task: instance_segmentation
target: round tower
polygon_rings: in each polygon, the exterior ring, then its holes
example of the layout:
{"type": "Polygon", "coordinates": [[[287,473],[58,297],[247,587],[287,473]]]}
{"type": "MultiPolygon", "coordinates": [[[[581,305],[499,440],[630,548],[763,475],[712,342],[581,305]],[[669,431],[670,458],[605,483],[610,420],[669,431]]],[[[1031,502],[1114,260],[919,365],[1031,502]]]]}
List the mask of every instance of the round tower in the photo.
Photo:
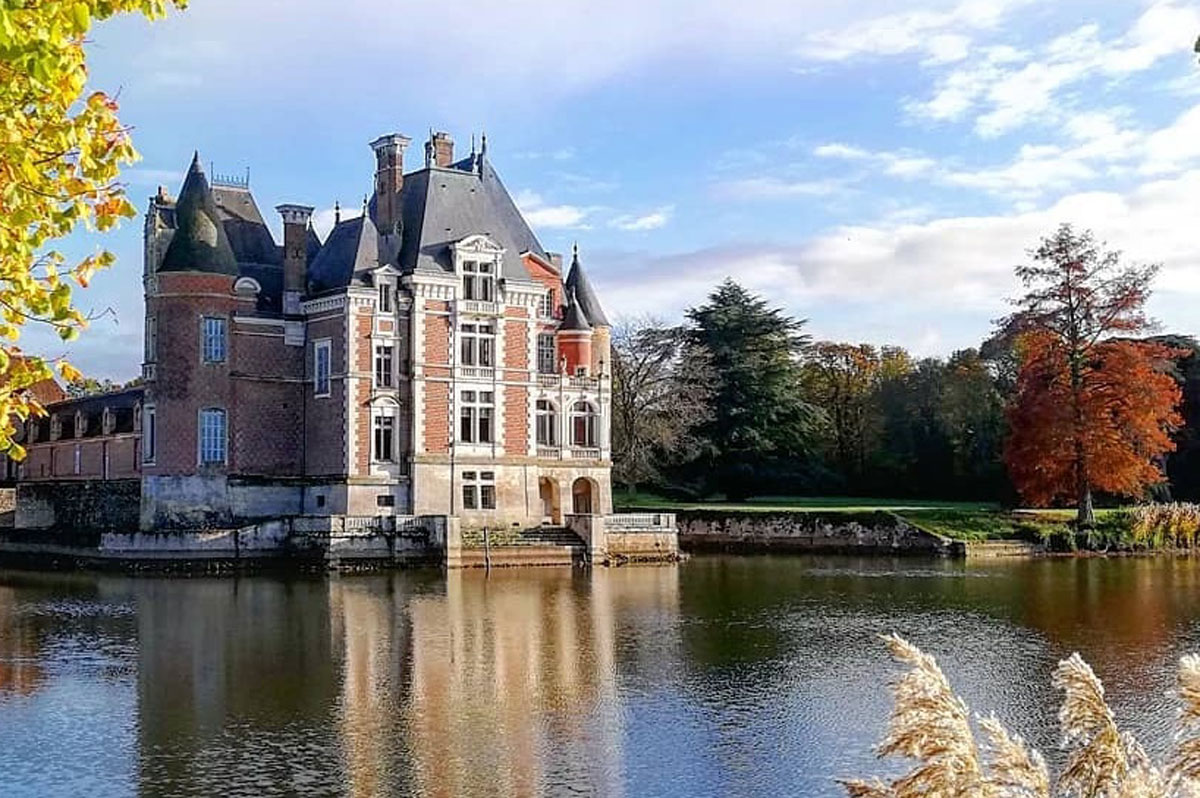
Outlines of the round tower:
{"type": "Polygon", "coordinates": [[[597,296],[581,265],[579,258],[578,246],[574,245],[571,265],[565,284],[568,295],[574,296],[585,319],[592,331],[589,362],[590,374],[600,376],[611,371],[611,326],[604,313],[597,296]]]}
{"type": "Polygon", "coordinates": [[[564,371],[570,375],[591,375],[596,373],[593,364],[593,330],[582,310],[574,292],[568,289],[568,303],[564,318],[556,333],[557,347],[564,371]]]}
{"type": "Polygon", "coordinates": [[[157,269],[146,298],[147,330],[153,330],[153,340],[147,342],[149,361],[143,413],[143,452],[144,472],[142,528],[209,525],[226,521],[230,518],[225,477],[237,457],[231,433],[235,412],[230,372],[233,349],[232,322],[235,311],[253,309],[254,294],[234,291],[239,270],[197,153],[193,159],[175,206],[175,231],[157,269]]]}

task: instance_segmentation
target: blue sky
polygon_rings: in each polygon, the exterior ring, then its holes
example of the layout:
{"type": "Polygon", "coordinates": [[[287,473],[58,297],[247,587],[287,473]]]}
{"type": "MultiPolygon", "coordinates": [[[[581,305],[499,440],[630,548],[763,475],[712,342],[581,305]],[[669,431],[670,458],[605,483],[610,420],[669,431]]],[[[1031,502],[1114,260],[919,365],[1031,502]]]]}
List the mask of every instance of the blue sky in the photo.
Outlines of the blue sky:
{"type": "MultiPolygon", "coordinates": [[[[980,341],[1015,289],[1010,272],[1029,246],[1063,220],[1091,227],[1132,260],[1164,263],[1151,309],[1169,330],[1200,334],[1200,237],[1193,235],[1200,199],[1200,72],[1190,48],[1200,30],[1200,3],[1171,0],[1103,2],[1012,0],[827,1],[567,0],[462,0],[444,3],[193,0],[189,9],[153,24],[129,17],[96,27],[91,48],[93,85],[118,92],[143,160],[124,175],[140,211],[159,182],[176,193],[193,148],[221,174],[249,170],[258,205],[278,229],[274,205],[299,201],[316,206],[319,229],[328,225],[334,201],[355,210],[371,184],[370,139],[397,130],[414,138],[408,163],[418,166],[428,129],[448,130],[463,152],[473,132],[487,131],[491,159],[548,248],[566,252],[577,239],[610,316],[655,315],[671,321],[728,274],[808,322],[814,338],[901,344],[919,355],[942,354],[980,341]]],[[[68,351],[87,373],[127,380],[139,371],[141,330],[141,220],[103,239],[120,263],[79,296],[83,307],[114,309],[68,351]]],[[[63,347],[34,332],[25,347],[57,355],[63,347]]],[[[81,235],[69,243],[74,255],[97,244],[81,235]]]]}

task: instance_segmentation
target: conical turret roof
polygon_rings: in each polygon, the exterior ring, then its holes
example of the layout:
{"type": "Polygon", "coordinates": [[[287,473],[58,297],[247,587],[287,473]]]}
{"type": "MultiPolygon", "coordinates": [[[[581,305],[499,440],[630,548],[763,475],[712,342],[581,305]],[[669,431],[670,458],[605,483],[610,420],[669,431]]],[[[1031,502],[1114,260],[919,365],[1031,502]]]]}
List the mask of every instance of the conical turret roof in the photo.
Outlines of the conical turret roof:
{"type": "Polygon", "coordinates": [[[585,274],[579,260],[577,245],[573,250],[573,255],[569,273],[564,283],[569,293],[573,293],[591,326],[610,326],[601,306],[596,293],[585,274]]]}
{"type": "Polygon", "coordinates": [[[176,231],[157,271],[202,271],[236,276],[238,272],[237,264],[208,182],[196,152],[176,203],[175,216],[176,231]]]}
{"type": "Polygon", "coordinates": [[[590,331],[592,326],[589,322],[582,308],[574,291],[568,288],[568,302],[563,321],[559,329],[563,331],[590,331]]]}

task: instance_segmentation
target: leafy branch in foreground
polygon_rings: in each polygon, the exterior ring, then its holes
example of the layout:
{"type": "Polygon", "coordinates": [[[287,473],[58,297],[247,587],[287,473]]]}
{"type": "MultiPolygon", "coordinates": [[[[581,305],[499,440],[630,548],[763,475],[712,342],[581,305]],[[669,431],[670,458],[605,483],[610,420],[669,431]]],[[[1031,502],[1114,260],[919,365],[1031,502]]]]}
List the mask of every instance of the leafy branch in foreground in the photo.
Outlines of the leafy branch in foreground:
{"type": "MultiPolygon", "coordinates": [[[[22,458],[24,451],[13,442],[14,420],[41,411],[24,389],[52,375],[46,359],[19,355],[15,344],[25,323],[47,323],[66,341],[74,339],[89,320],[73,303],[72,284],[85,288],[95,272],[112,264],[114,255],[100,250],[71,265],[62,253],[46,247],[81,226],[103,232],[136,213],[118,179],[120,166],[137,159],[127,128],[118,121],[116,100],[101,90],[84,94],[87,81],[85,38],[93,22],[122,13],[140,13],[152,19],[163,16],[168,5],[183,8],[187,0],[46,0],[24,3],[0,2],[0,342],[0,432],[0,451],[22,458]]],[[[69,381],[82,376],[62,359],[57,362],[59,373],[69,381]]]]}
{"type": "Polygon", "coordinates": [[[1077,653],[1058,663],[1052,682],[1065,696],[1058,717],[1068,757],[1054,787],[1044,758],[993,716],[977,718],[984,740],[978,743],[967,704],[955,693],[934,658],[896,635],[884,638],[894,658],[909,668],[893,687],[895,705],[885,737],[877,749],[880,756],[900,756],[917,761],[908,772],[892,780],[842,780],[849,798],[914,798],[921,795],[942,798],[1049,798],[1056,795],[1077,798],[1183,798],[1200,795],[1200,656],[1183,656],[1179,670],[1180,730],[1174,750],[1164,765],[1154,765],[1137,740],[1119,730],[1099,679],[1077,653]]]}

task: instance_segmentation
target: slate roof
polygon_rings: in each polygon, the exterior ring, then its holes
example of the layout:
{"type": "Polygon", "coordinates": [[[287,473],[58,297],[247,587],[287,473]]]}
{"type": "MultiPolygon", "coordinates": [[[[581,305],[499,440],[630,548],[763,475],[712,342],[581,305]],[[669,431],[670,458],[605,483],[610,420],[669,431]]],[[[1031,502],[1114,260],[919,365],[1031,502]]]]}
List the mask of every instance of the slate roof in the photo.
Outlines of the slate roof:
{"type": "Polygon", "coordinates": [[[597,295],[586,275],[579,261],[577,248],[575,248],[570,269],[565,284],[567,291],[576,298],[583,312],[592,326],[610,326],[601,306],[597,295]]]}
{"type": "Polygon", "coordinates": [[[509,280],[530,281],[520,256],[528,251],[548,261],[549,257],[525,221],[489,161],[483,158],[481,174],[479,157],[460,160],[449,168],[429,167],[405,176],[403,191],[402,241],[398,266],[403,271],[452,271],[453,267],[449,245],[471,235],[485,234],[505,249],[502,276],[509,280]]]}
{"type": "Polygon", "coordinates": [[[353,281],[362,284],[366,272],[379,265],[378,234],[368,212],[336,223],[317,255],[308,266],[308,283],[310,293],[319,293],[348,285],[353,281]]]}
{"type": "Polygon", "coordinates": [[[568,301],[564,317],[559,329],[566,331],[590,331],[592,326],[589,322],[582,308],[574,291],[568,289],[568,301]]]}
{"type": "Polygon", "coordinates": [[[175,206],[176,231],[157,271],[201,271],[237,275],[237,263],[208,182],[196,153],[193,159],[175,206]]]}
{"type": "MultiPolygon", "coordinates": [[[[200,204],[206,208],[205,213],[218,220],[235,264],[235,271],[220,271],[253,278],[262,287],[255,306],[259,312],[282,313],[283,275],[283,247],[277,244],[248,187],[218,183],[210,186],[196,154],[178,200],[171,202],[156,201],[154,209],[166,226],[176,229],[191,180],[193,195],[201,193],[201,183],[211,198],[211,207],[204,201],[189,200],[193,205],[200,204]]],[[[178,251],[174,257],[170,254],[179,235],[178,230],[158,270],[189,270],[194,268],[178,251]]],[[[307,261],[311,266],[321,248],[321,241],[309,225],[307,244],[307,261]]]]}

